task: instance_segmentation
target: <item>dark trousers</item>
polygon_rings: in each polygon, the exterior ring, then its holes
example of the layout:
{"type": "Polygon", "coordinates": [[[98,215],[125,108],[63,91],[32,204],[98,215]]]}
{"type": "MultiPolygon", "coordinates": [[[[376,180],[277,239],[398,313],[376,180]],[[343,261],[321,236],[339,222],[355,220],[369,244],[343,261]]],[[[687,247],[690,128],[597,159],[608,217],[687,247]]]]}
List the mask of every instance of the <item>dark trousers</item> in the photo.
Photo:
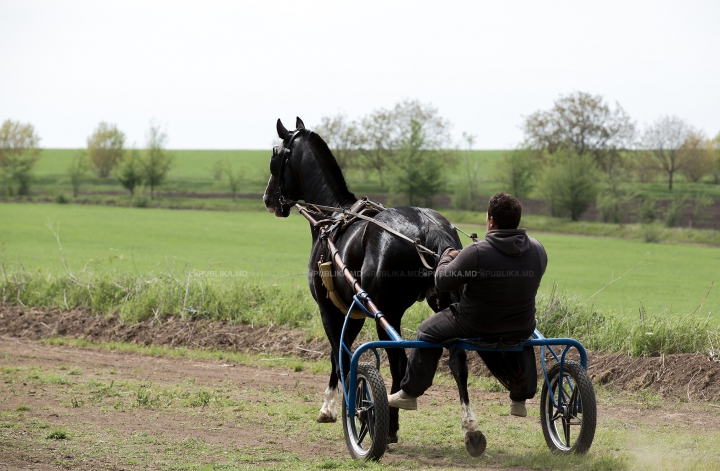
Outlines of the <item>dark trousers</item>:
{"type": "MultiPolygon", "coordinates": [[[[478,353],[490,371],[509,391],[511,400],[521,401],[534,397],[537,387],[537,376],[535,354],[533,347],[526,347],[521,352],[507,351],[479,351],[478,353]]],[[[425,320],[418,328],[417,340],[440,343],[459,338],[490,338],[497,339],[498,334],[489,335],[473,328],[471,319],[457,313],[452,306],[425,320]]],[[[443,349],[437,348],[419,348],[410,351],[406,373],[400,385],[401,389],[411,396],[417,397],[422,395],[432,384],[443,349]]],[[[503,336],[503,340],[518,340],[518,336],[507,338],[503,336]]]]}

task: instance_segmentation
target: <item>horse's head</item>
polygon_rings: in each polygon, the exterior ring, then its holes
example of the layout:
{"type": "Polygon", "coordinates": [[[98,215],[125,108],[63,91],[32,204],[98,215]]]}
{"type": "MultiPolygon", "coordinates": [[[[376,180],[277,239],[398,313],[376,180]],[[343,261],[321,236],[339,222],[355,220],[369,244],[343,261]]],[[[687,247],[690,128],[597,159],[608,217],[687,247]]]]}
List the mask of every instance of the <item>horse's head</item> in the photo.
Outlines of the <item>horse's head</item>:
{"type": "Polygon", "coordinates": [[[299,179],[299,168],[301,157],[298,151],[294,151],[293,143],[301,137],[305,129],[303,121],[298,117],[296,123],[296,130],[292,132],[287,130],[279,118],[277,122],[277,134],[282,140],[282,144],[273,148],[273,152],[270,161],[270,171],[271,175],[263,197],[264,204],[269,212],[273,213],[278,217],[288,217],[292,206],[286,200],[297,200],[304,199],[299,179]]]}

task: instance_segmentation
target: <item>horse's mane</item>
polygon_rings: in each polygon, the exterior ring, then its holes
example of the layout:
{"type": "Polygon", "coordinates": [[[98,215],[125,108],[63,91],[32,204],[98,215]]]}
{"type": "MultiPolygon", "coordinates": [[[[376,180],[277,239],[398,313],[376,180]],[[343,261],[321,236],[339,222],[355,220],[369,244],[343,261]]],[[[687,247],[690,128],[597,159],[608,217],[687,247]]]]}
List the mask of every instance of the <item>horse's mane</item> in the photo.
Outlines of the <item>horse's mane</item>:
{"type": "Polygon", "coordinates": [[[327,144],[319,135],[312,131],[307,130],[304,134],[308,145],[319,159],[322,166],[321,171],[328,174],[330,182],[335,186],[335,189],[342,193],[349,201],[353,202],[357,200],[354,194],[349,191],[347,184],[341,169],[327,144]]]}

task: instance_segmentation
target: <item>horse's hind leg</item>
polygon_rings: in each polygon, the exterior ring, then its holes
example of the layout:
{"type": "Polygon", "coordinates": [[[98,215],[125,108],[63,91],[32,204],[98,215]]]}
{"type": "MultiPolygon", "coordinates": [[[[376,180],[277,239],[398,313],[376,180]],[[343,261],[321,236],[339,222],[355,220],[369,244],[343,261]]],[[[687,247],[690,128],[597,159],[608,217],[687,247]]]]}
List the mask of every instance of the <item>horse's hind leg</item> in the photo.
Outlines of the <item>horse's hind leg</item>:
{"type": "Polygon", "coordinates": [[[477,430],[478,423],[470,405],[468,387],[468,374],[467,355],[465,350],[457,348],[451,348],[449,351],[449,366],[457,385],[459,393],[461,406],[461,425],[464,435],[464,439],[467,451],[472,456],[481,456],[484,452],[486,445],[486,440],[481,431],[477,430]]]}
{"type": "MultiPolygon", "coordinates": [[[[400,384],[405,374],[407,367],[407,355],[404,349],[400,348],[386,349],[392,380],[390,395],[400,390],[400,384]]],[[[390,409],[389,436],[388,443],[398,443],[399,417],[399,409],[392,407],[390,409]]],[[[377,328],[378,338],[381,340],[390,340],[389,335],[378,324],[377,328]]],[[[400,331],[399,321],[395,322],[390,323],[396,331],[400,331]]]]}

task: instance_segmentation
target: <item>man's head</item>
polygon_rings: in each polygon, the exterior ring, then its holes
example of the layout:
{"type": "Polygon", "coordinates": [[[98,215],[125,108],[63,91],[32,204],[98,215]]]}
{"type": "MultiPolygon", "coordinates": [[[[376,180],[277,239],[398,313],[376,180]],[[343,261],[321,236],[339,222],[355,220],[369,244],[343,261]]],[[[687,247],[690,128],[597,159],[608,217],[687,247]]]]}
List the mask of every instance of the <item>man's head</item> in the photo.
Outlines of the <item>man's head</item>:
{"type": "Polygon", "coordinates": [[[487,217],[487,226],[488,230],[501,229],[517,229],[521,219],[522,208],[520,202],[513,196],[504,192],[500,192],[491,197],[488,204],[487,217]]]}

